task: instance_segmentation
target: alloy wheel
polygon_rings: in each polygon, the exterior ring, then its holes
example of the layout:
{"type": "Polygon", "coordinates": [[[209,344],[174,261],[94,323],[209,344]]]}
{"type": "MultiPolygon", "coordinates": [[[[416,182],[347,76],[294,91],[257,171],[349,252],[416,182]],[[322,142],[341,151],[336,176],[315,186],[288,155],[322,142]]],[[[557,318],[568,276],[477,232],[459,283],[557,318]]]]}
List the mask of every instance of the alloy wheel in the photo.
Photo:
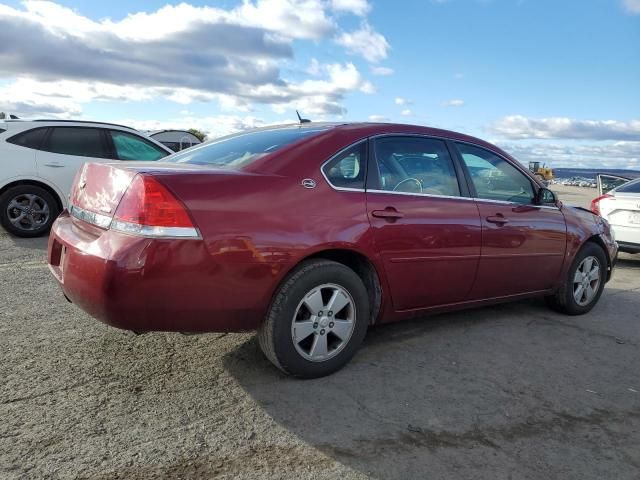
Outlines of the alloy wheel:
{"type": "Polygon", "coordinates": [[[48,203],[38,195],[25,193],[26,194],[19,194],[10,201],[7,207],[7,215],[8,219],[15,228],[25,231],[32,231],[37,230],[46,225],[50,217],[50,211],[48,203]]]}
{"type": "Polygon", "coordinates": [[[579,265],[575,273],[573,281],[573,293],[574,299],[579,306],[584,306],[590,303],[596,297],[600,284],[600,279],[601,273],[600,264],[597,258],[593,256],[586,256],[579,265]]]}
{"type": "Polygon", "coordinates": [[[309,291],[298,304],[294,316],[291,327],[291,337],[297,351],[303,358],[315,362],[325,361],[337,355],[348,343],[354,329],[356,314],[355,303],[350,293],[344,288],[335,284],[323,284],[309,291]]]}

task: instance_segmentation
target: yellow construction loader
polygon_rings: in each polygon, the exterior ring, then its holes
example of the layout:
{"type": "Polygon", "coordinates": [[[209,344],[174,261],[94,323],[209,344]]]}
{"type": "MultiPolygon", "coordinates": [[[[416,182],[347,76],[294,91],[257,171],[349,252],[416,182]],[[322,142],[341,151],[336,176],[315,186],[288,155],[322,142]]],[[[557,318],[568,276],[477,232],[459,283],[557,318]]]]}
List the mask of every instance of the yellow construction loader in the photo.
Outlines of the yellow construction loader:
{"type": "Polygon", "coordinates": [[[540,167],[540,162],[534,161],[529,162],[529,170],[537,177],[541,180],[548,181],[552,180],[554,177],[554,173],[552,168],[548,167],[544,164],[540,167]]]}

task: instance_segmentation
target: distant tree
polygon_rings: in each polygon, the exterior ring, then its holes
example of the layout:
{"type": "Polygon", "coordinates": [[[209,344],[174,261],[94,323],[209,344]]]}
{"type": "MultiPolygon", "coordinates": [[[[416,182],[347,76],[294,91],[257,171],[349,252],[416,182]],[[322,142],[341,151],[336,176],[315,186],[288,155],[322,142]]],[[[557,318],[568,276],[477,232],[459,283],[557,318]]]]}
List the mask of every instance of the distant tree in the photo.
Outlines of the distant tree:
{"type": "Polygon", "coordinates": [[[199,130],[193,128],[188,130],[188,132],[192,134],[198,138],[201,142],[204,142],[206,140],[207,136],[207,135],[199,130]]]}

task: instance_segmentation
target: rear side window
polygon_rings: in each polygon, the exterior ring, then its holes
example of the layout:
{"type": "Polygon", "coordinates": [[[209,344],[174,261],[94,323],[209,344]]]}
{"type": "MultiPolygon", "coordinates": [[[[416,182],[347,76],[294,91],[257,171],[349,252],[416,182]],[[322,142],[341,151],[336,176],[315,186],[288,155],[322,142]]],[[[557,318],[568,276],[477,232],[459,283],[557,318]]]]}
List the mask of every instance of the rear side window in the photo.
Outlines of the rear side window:
{"type": "Polygon", "coordinates": [[[460,191],[454,166],[444,141],[429,138],[411,137],[385,137],[374,141],[375,156],[378,172],[379,189],[384,191],[451,196],[460,196],[460,191]]]}
{"type": "Polygon", "coordinates": [[[304,138],[309,138],[327,129],[327,127],[290,127],[267,130],[261,130],[236,134],[211,142],[192,147],[173,155],[167,159],[167,162],[207,165],[232,169],[241,168],[260,158],[279,150],[288,145],[304,138]]]}
{"type": "Polygon", "coordinates": [[[53,153],[98,158],[109,158],[102,130],[95,128],[60,127],[54,127],[43,149],[53,153]]]}
{"type": "Polygon", "coordinates": [[[627,193],[640,193],[640,179],[636,179],[619,187],[615,190],[616,192],[627,193]]]}
{"type": "Polygon", "coordinates": [[[40,149],[47,130],[47,128],[42,128],[42,127],[25,131],[11,137],[7,141],[7,142],[24,147],[29,148],[36,149],[40,149]]]}
{"type": "Polygon", "coordinates": [[[150,142],[136,135],[121,131],[111,130],[110,132],[118,159],[123,160],[154,161],[164,157],[168,155],[168,153],[150,142]]]}
{"type": "Polygon", "coordinates": [[[330,184],[337,188],[364,189],[365,177],[366,147],[366,141],[351,147],[337,155],[323,166],[322,170],[330,184]]]}

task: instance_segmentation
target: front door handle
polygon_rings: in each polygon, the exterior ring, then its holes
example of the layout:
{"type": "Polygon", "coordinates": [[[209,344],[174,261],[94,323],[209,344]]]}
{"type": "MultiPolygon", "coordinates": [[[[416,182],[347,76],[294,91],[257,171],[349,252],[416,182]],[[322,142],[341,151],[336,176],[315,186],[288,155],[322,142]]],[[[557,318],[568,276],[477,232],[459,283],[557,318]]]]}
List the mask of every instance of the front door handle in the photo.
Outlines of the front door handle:
{"type": "Polygon", "coordinates": [[[55,168],[62,168],[65,166],[59,163],[45,163],[44,166],[55,168]]]}
{"type": "Polygon", "coordinates": [[[490,223],[494,223],[499,225],[503,225],[509,222],[509,220],[502,215],[498,214],[494,216],[487,216],[486,221],[490,223]]]}
{"type": "Polygon", "coordinates": [[[398,211],[393,207],[387,207],[383,210],[372,210],[371,215],[377,218],[382,218],[391,221],[403,218],[404,214],[398,211]]]}

